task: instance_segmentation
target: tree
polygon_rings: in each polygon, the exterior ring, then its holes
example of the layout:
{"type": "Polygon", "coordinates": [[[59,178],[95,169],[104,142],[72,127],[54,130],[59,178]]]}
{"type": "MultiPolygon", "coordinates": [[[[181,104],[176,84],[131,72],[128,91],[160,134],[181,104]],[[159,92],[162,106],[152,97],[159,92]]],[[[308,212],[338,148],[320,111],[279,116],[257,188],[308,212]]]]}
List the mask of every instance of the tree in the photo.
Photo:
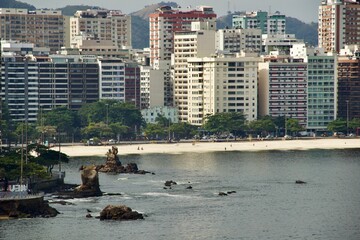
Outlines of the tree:
{"type": "Polygon", "coordinates": [[[235,136],[239,135],[243,135],[245,132],[246,128],[245,121],[246,123],[245,115],[241,112],[225,112],[223,113],[217,113],[214,115],[210,115],[205,118],[205,120],[204,129],[219,135],[222,134],[227,133],[231,133],[235,135],[235,136]]]}
{"type": "Polygon", "coordinates": [[[151,123],[147,124],[145,130],[144,128],[144,133],[147,139],[148,138],[149,140],[161,138],[163,139],[165,136],[165,132],[163,127],[158,124],[154,124],[151,123]]]}
{"type": "Polygon", "coordinates": [[[82,130],[81,131],[84,136],[85,134],[87,138],[94,137],[102,138],[103,137],[108,137],[112,135],[113,133],[110,127],[106,124],[102,122],[98,122],[100,123],[91,123],[86,127],[82,128],[82,130]]]}
{"type": "Polygon", "coordinates": [[[29,145],[29,151],[34,150],[37,156],[33,158],[32,158],[31,162],[33,162],[46,167],[48,173],[51,173],[53,168],[54,168],[54,165],[58,165],[61,163],[68,163],[69,161],[69,157],[65,154],[55,150],[50,149],[47,147],[42,145],[32,144],[34,145],[29,145]]]}
{"type": "Polygon", "coordinates": [[[349,123],[349,130],[352,132],[356,132],[357,128],[360,128],[360,119],[356,118],[353,118],[349,123]]]}
{"type": "Polygon", "coordinates": [[[304,128],[299,124],[299,120],[298,119],[294,119],[290,118],[286,120],[286,126],[287,130],[291,132],[292,133],[297,133],[304,130],[304,128]]]}
{"type": "Polygon", "coordinates": [[[334,132],[347,132],[347,124],[346,120],[340,119],[336,119],[338,120],[335,120],[329,123],[327,127],[328,130],[334,132]]]}
{"type": "Polygon", "coordinates": [[[170,132],[172,132],[177,139],[182,139],[187,138],[189,139],[197,133],[197,127],[190,124],[186,122],[182,122],[178,123],[175,123],[171,124],[170,128],[170,132]]]}
{"type": "Polygon", "coordinates": [[[59,132],[63,132],[71,135],[79,124],[79,121],[76,113],[71,110],[70,110],[65,107],[60,107],[51,110],[48,112],[44,113],[42,117],[44,119],[40,119],[44,122],[38,121],[38,125],[41,126],[52,126],[56,127],[56,130],[59,134],[59,132]]]}

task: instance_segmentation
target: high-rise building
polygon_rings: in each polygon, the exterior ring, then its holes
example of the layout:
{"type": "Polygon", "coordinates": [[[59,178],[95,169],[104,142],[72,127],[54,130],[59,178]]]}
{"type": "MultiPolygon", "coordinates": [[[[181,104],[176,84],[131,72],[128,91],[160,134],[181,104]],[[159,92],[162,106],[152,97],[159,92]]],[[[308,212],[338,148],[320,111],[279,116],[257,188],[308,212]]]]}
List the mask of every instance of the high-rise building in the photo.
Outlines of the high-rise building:
{"type": "Polygon", "coordinates": [[[22,42],[34,43],[36,47],[49,47],[51,52],[55,53],[58,50],[64,45],[64,18],[60,10],[41,10],[29,11],[26,9],[0,8],[0,38],[4,40],[14,40],[22,42]]]}
{"type": "Polygon", "coordinates": [[[346,120],[351,120],[354,118],[360,118],[360,54],[359,50],[353,50],[349,55],[344,55],[340,54],[338,61],[338,89],[337,104],[338,108],[337,117],[346,120]]]}
{"type": "Polygon", "coordinates": [[[179,111],[179,120],[184,122],[188,122],[188,103],[189,91],[192,91],[188,87],[188,68],[187,59],[195,57],[208,57],[215,54],[215,30],[201,30],[197,31],[176,32],[174,38],[174,68],[173,73],[174,95],[174,106],[178,107],[179,111]]]}
{"type": "Polygon", "coordinates": [[[346,45],[356,44],[360,44],[360,0],[323,0],[319,8],[319,26],[318,31],[319,47],[325,48],[325,52],[339,52],[346,45]]]}
{"type": "Polygon", "coordinates": [[[141,73],[139,64],[135,62],[125,62],[125,102],[133,103],[136,108],[140,109],[140,75],[141,73]]]}
{"type": "Polygon", "coordinates": [[[171,55],[174,50],[174,33],[181,31],[187,31],[191,30],[191,23],[196,21],[197,22],[204,22],[208,24],[208,29],[216,30],[216,15],[213,11],[213,7],[208,7],[202,6],[195,10],[181,11],[177,9],[173,9],[169,6],[164,6],[159,8],[153,13],[149,15],[150,27],[150,61],[151,65],[153,64],[155,59],[162,60],[171,60],[171,55]]]}
{"type": "Polygon", "coordinates": [[[108,58],[110,59],[100,59],[99,62],[100,75],[99,84],[99,95],[100,99],[109,99],[116,100],[121,102],[125,102],[125,63],[120,59],[114,59],[108,58]]]}
{"type": "Polygon", "coordinates": [[[337,101],[336,103],[337,95],[337,59],[336,55],[330,54],[323,54],[318,52],[312,53],[308,53],[307,59],[308,65],[308,79],[307,86],[308,84],[307,95],[307,124],[306,128],[311,131],[317,132],[322,131],[326,131],[328,124],[336,119],[337,101]]]}
{"type": "Polygon", "coordinates": [[[307,63],[303,62],[303,59],[296,60],[287,58],[283,59],[275,59],[259,64],[259,110],[261,116],[269,115],[273,117],[277,117],[282,116],[286,118],[290,118],[297,119],[302,126],[306,127],[307,115],[307,63]]]}
{"type": "Polygon", "coordinates": [[[69,21],[70,26],[68,31],[70,35],[70,45],[78,41],[74,37],[85,34],[87,40],[107,41],[111,41],[113,45],[119,49],[124,48],[131,48],[132,41],[131,38],[131,16],[123,14],[121,11],[115,10],[108,10],[90,9],[85,11],[77,11],[74,15],[74,17],[71,17],[69,21]]]}
{"type": "Polygon", "coordinates": [[[216,49],[224,52],[235,53],[240,53],[241,51],[248,52],[260,53],[262,48],[262,35],[260,29],[221,29],[216,31],[216,49]]]}
{"type": "Polygon", "coordinates": [[[285,34],[286,30],[286,17],[278,12],[276,12],[273,14],[268,14],[268,12],[260,11],[256,11],[252,12],[248,12],[242,15],[234,15],[232,20],[232,24],[234,29],[260,29],[262,34],[276,35],[277,34],[285,34]]]}
{"type": "Polygon", "coordinates": [[[188,83],[188,112],[187,117],[190,124],[201,126],[204,122],[204,118],[208,115],[212,115],[223,112],[242,112],[248,121],[256,120],[258,116],[258,96],[257,92],[258,88],[258,65],[261,59],[252,53],[253,56],[239,55],[235,56],[223,56],[199,58],[190,58],[188,61],[188,83]]]}
{"type": "Polygon", "coordinates": [[[141,109],[166,106],[169,107],[173,106],[173,99],[172,95],[173,91],[172,85],[170,79],[171,72],[170,69],[170,61],[156,61],[153,67],[151,66],[141,66],[141,90],[140,88],[141,96],[141,109]]]}

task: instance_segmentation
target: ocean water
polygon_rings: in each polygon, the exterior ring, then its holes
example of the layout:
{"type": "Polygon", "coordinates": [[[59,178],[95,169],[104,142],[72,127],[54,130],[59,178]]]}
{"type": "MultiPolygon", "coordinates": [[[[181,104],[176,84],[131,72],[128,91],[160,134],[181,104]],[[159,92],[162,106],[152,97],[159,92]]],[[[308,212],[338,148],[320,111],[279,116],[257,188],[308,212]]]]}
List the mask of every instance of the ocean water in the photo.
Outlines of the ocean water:
{"type": "MultiPolygon", "coordinates": [[[[55,239],[144,239],[148,240],[187,239],[272,239],[276,240],[287,239],[317,239],[356,240],[360,239],[360,150],[312,150],[306,151],[227,152],[207,153],[131,155],[119,157],[123,164],[134,162],[138,164],[138,168],[150,171],[156,174],[137,175],[131,174],[109,175],[100,173],[100,187],[103,192],[112,193],[120,193],[123,195],[67,200],[74,205],[52,204],[61,214],[54,218],[44,218],[0,221],[0,239],[55,239]],[[124,204],[146,215],[144,220],[130,221],[126,222],[108,221],[85,217],[89,208],[95,217],[108,204],[124,204]],[[165,180],[172,180],[178,183],[170,189],[164,189],[165,180]],[[218,192],[237,191],[227,196],[219,196],[218,192]],[[303,185],[295,184],[296,179],[306,181],[303,185]],[[185,189],[191,185],[193,189],[185,189]]],[[[81,184],[79,166],[85,164],[100,164],[105,162],[105,158],[73,158],[70,163],[62,166],[66,173],[66,183],[81,184]]],[[[53,200],[53,196],[49,195],[46,199],[53,200]]]]}

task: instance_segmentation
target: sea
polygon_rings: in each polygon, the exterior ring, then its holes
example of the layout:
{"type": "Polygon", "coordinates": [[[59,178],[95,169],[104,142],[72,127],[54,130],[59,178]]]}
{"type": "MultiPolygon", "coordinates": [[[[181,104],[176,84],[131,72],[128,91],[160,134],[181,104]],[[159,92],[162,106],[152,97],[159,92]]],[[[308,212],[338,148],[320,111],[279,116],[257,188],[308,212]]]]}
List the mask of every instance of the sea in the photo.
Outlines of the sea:
{"type": "MultiPolygon", "coordinates": [[[[130,155],[120,155],[121,164],[133,162],[141,169],[155,173],[146,175],[126,174],[114,175],[99,173],[100,187],[104,193],[120,193],[121,195],[109,195],[80,199],[69,199],[67,205],[51,203],[60,213],[57,217],[51,218],[18,219],[0,221],[0,239],[58,240],[89,239],[110,240],[114,239],[179,240],[205,239],[218,240],[236,240],[241,239],[262,240],[266,239],[277,240],[287,239],[360,240],[360,149],[356,150],[326,150],[239,152],[232,151],[201,153],[130,155]],[[101,221],[94,217],[99,215],[100,211],[109,205],[125,205],[145,215],[144,220],[126,221],[101,221]],[[165,189],[164,182],[171,180],[177,183],[170,188],[165,189]],[[296,180],[306,181],[306,184],[295,184],[296,180]],[[233,192],[221,197],[220,192],[233,192]],[[93,218],[85,218],[89,211],[93,218]]],[[[66,171],[65,183],[81,184],[79,166],[84,165],[105,163],[105,157],[77,157],[61,167],[66,171]]],[[[50,203],[58,200],[50,194],[45,196],[50,203]]]]}

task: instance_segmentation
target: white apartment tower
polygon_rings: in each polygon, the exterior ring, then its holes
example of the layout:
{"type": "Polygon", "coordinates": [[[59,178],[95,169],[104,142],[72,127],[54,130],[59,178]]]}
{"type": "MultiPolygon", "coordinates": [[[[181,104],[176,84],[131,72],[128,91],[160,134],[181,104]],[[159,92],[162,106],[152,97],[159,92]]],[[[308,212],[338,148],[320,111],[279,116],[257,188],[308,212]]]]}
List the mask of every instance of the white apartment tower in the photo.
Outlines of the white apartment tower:
{"type": "Polygon", "coordinates": [[[199,31],[177,32],[174,37],[174,68],[173,73],[174,95],[174,104],[179,110],[179,115],[180,121],[184,122],[188,121],[188,86],[188,68],[187,59],[195,57],[207,57],[215,54],[215,30],[201,30],[199,31]]]}
{"type": "Polygon", "coordinates": [[[192,58],[188,60],[188,80],[189,84],[188,105],[188,122],[194,125],[203,125],[204,117],[222,112],[243,112],[249,122],[256,119],[258,115],[257,107],[258,95],[257,97],[258,83],[258,65],[261,58],[253,56],[234,56],[226,57],[222,56],[201,58],[192,58]]]}
{"type": "Polygon", "coordinates": [[[109,99],[116,100],[120,102],[125,102],[125,63],[120,59],[114,59],[108,58],[110,59],[99,59],[99,99],[109,99]]]}

